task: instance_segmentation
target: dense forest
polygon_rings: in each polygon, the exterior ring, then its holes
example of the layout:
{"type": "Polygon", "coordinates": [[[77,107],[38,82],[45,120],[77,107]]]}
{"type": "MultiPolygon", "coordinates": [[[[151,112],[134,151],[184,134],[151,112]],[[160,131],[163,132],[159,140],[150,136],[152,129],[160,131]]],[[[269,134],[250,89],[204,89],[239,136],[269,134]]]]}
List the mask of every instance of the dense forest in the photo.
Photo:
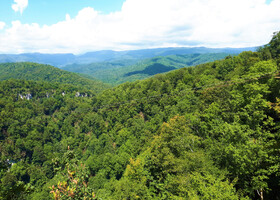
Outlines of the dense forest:
{"type": "Polygon", "coordinates": [[[52,81],[11,79],[0,82],[0,150],[1,154],[0,165],[0,200],[13,199],[109,199],[200,199],[205,200],[220,199],[280,199],[280,85],[279,81],[280,49],[280,32],[276,32],[270,42],[256,52],[247,51],[235,56],[228,56],[222,60],[176,70],[164,74],[160,74],[144,80],[127,83],[96,93],[88,87],[83,87],[79,84],[57,83],[52,81]]]}
{"type": "Polygon", "coordinates": [[[92,77],[86,76],[87,77],[82,77],[78,74],[59,69],[49,65],[38,64],[34,63],[25,62],[21,63],[8,63],[0,64],[0,81],[3,80],[15,79],[39,81],[54,82],[65,84],[70,84],[78,86],[82,86],[89,89],[93,90],[97,92],[100,92],[105,89],[109,88],[109,85],[103,83],[97,80],[92,77]]]}

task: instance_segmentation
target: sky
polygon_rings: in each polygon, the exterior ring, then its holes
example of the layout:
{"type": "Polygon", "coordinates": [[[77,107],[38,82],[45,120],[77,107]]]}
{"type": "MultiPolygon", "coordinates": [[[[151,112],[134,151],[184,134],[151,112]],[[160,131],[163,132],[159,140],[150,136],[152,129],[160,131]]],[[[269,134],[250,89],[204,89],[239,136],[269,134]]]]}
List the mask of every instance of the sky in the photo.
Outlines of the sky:
{"type": "Polygon", "coordinates": [[[104,50],[124,50],[167,47],[189,47],[202,46],[215,48],[224,47],[252,47],[267,44],[270,40],[274,32],[280,30],[280,0],[0,0],[0,53],[31,53],[35,52],[46,53],[69,53],[80,54],[91,51],[104,50]]]}

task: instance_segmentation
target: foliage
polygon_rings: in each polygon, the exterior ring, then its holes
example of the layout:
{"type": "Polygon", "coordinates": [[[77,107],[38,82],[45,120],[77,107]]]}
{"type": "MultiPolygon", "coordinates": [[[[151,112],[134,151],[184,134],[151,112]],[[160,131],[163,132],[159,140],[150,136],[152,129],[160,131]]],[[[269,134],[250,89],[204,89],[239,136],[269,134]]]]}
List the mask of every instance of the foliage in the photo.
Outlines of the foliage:
{"type": "Polygon", "coordinates": [[[68,150],[64,155],[63,157],[64,165],[64,170],[59,172],[59,174],[62,174],[63,178],[66,178],[66,180],[61,180],[56,184],[58,185],[53,185],[50,188],[53,199],[57,200],[70,199],[84,199],[82,200],[91,199],[95,199],[95,195],[92,189],[88,187],[88,183],[87,181],[89,177],[88,174],[89,174],[88,169],[83,163],[79,164],[79,163],[75,157],[73,151],[68,150]]]}
{"type": "Polygon", "coordinates": [[[236,56],[229,56],[222,60],[181,69],[158,75],[145,80],[122,84],[97,94],[85,87],[51,82],[17,80],[11,79],[0,82],[0,199],[47,199],[51,197],[59,199],[81,199],[85,198],[114,199],[279,199],[280,175],[280,122],[279,106],[280,88],[278,75],[279,65],[277,58],[264,58],[262,52],[244,52],[236,56]]]}
{"type": "Polygon", "coordinates": [[[279,64],[280,46],[280,31],[278,31],[273,33],[273,36],[271,40],[268,44],[263,47],[259,48],[259,52],[260,52],[264,59],[272,59],[270,58],[276,59],[279,64]]]}
{"type": "Polygon", "coordinates": [[[25,62],[27,63],[8,63],[0,64],[0,80],[16,79],[27,80],[41,81],[54,82],[66,84],[70,84],[78,86],[82,86],[88,89],[95,90],[93,91],[99,92],[109,87],[105,84],[104,84],[99,81],[86,78],[82,77],[77,74],[69,72],[53,67],[52,66],[25,62]]]}

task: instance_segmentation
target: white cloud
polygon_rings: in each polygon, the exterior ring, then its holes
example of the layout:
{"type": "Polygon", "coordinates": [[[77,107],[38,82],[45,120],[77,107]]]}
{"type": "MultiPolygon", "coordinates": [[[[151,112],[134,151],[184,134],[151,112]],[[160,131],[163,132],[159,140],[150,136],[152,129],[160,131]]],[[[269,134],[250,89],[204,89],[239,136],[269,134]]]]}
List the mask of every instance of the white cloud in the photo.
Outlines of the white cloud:
{"type": "Polygon", "coordinates": [[[12,5],[12,9],[16,12],[20,12],[22,14],[24,9],[26,9],[28,5],[28,0],[14,0],[15,4],[12,5]]]}
{"type": "Polygon", "coordinates": [[[70,21],[71,19],[70,15],[68,14],[67,13],[65,17],[66,21],[70,21]]]}
{"type": "Polygon", "coordinates": [[[6,25],[5,22],[1,22],[0,20],[0,30],[4,29],[5,25],[6,25]]]}
{"type": "Polygon", "coordinates": [[[196,46],[219,47],[242,47],[262,45],[268,42],[271,38],[272,33],[280,29],[280,0],[273,0],[268,6],[265,0],[126,0],[121,11],[112,13],[106,15],[102,14],[90,7],[82,9],[77,15],[71,18],[69,14],[66,14],[65,20],[49,26],[40,26],[37,24],[23,24],[19,21],[13,22],[11,28],[5,30],[3,34],[0,33],[0,52],[20,53],[23,52],[42,52],[46,53],[63,52],[69,52],[80,53],[88,51],[106,49],[113,49],[117,50],[158,47],[171,46],[196,46]]]}

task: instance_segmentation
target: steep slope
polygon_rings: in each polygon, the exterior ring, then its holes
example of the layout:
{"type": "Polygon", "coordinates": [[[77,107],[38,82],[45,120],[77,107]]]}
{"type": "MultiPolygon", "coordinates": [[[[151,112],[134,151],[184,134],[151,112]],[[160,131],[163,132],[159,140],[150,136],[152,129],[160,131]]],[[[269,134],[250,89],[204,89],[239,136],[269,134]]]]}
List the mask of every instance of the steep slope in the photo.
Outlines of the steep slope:
{"type": "Polygon", "coordinates": [[[51,66],[33,63],[5,63],[0,65],[0,80],[16,79],[41,81],[54,82],[76,85],[77,86],[83,86],[91,89],[97,92],[99,92],[109,87],[105,84],[104,84],[99,81],[86,78],[82,77],[77,74],[70,72],[65,71],[51,66]]]}

